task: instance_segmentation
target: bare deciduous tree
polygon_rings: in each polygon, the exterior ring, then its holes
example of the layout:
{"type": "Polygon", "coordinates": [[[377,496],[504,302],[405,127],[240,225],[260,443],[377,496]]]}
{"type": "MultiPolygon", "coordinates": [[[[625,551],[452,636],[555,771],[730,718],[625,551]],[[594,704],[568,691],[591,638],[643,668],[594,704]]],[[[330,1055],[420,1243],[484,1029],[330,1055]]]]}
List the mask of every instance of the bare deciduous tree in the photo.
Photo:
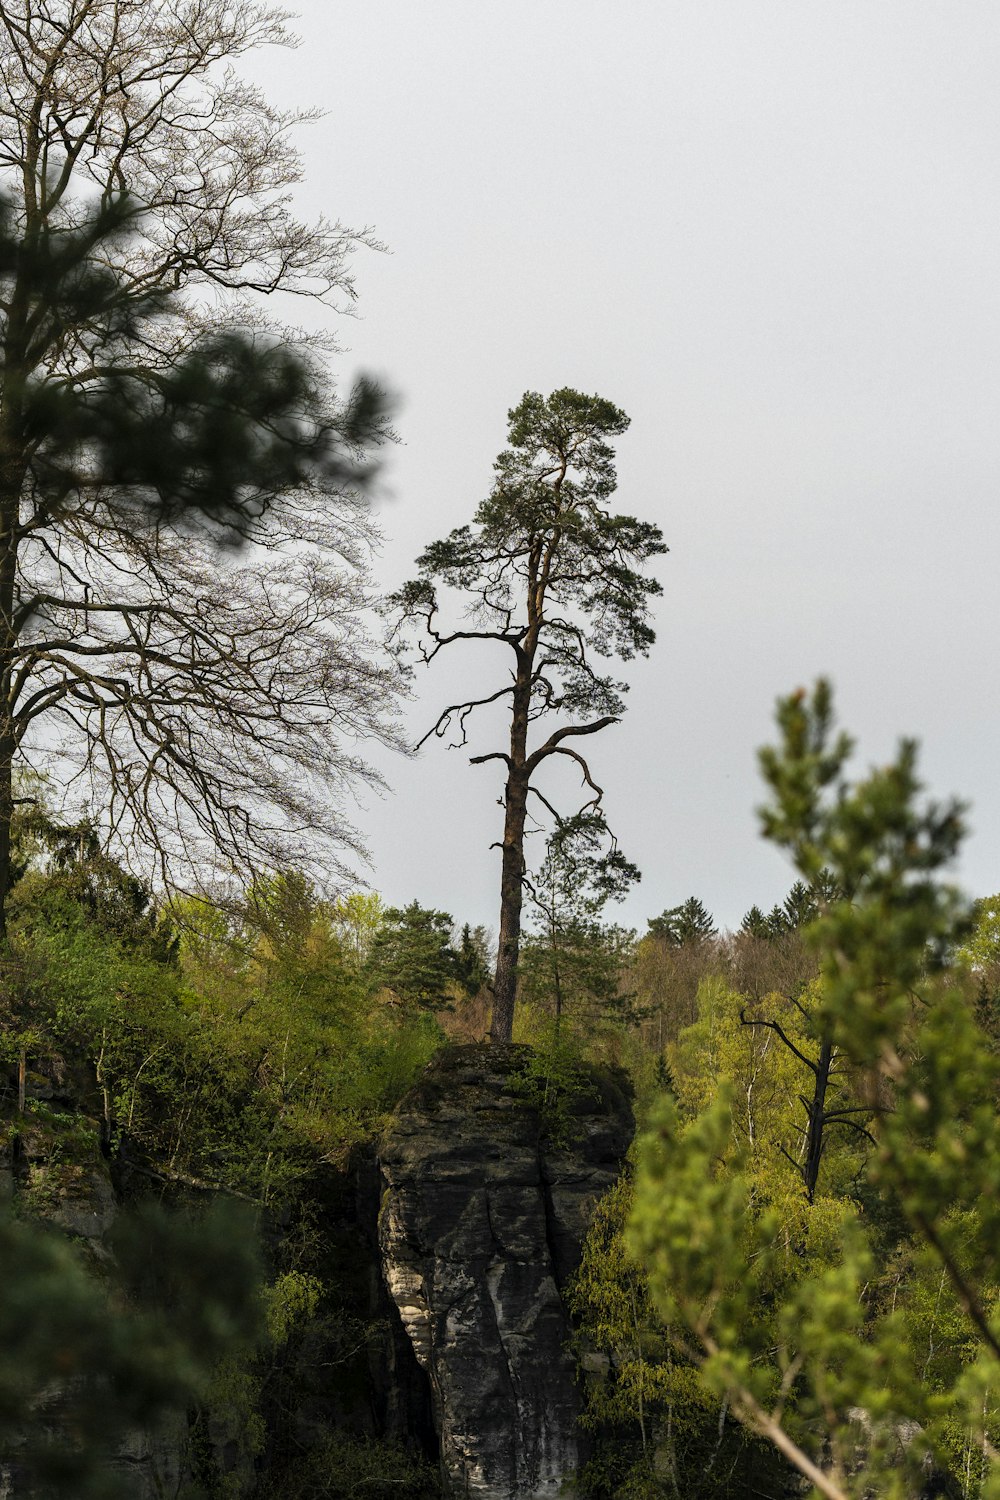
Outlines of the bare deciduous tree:
{"type": "Polygon", "coordinates": [[[0,10],[0,342],[0,932],[7,884],[15,768],[36,760],[63,765],[66,784],[98,801],[122,850],[153,849],[163,877],[221,855],[222,864],[336,861],[355,835],[330,801],[367,772],[354,747],[363,737],[391,738],[394,673],[360,628],[371,523],[362,488],[364,456],[383,431],[378,401],[363,387],[343,404],[334,400],[324,368],[332,337],[301,334],[264,317],[261,294],[291,292],[345,312],[353,299],[348,253],[371,236],[328,223],[304,224],[294,216],[289,195],[300,169],[288,132],[301,117],[279,113],[231,68],[252,47],[289,43],[283,10],[245,0],[6,0],[0,10]],[[238,537],[240,553],[219,544],[238,537]]]}

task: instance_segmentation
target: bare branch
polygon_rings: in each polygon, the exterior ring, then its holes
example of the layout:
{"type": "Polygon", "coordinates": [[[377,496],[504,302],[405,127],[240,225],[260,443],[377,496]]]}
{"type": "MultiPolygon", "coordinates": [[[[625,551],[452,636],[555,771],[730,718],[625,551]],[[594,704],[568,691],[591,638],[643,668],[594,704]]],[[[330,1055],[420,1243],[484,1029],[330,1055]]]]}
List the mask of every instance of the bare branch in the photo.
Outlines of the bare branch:
{"type": "Polygon", "coordinates": [[[469,761],[470,765],[482,764],[494,760],[500,760],[510,768],[512,764],[511,757],[503,752],[492,752],[471,757],[469,761]]]}
{"type": "MultiPolygon", "coordinates": [[[[330,388],[322,360],[334,343],[329,332],[307,335],[269,319],[243,293],[281,290],[351,310],[350,252],[373,238],[324,221],[305,225],[295,217],[290,196],[301,169],[288,135],[302,114],[277,111],[230,66],[255,46],[291,43],[282,8],[260,0],[203,0],[179,7],[174,0],[85,0],[69,5],[11,0],[0,8],[0,178],[20,244],[51,252],[48,262],[22,253],[2,283],[3,365],[0,369],[0,745],[0,867],[10,814],[10,752],[63,776],[67,799],[104,809],[106,831],[129,853],[143,846],[166,880],[240,862],[258,867],[293,860],[333,877],[359,842],[353,827],[334,809],[359,781],[378,781],[357,751],[368,738],[400,745],[392,708],[400,678],[360,624],[372,604],[364,569],[374,533],[365,500],[328,469],[311,469],[289,486],[263,476],[241,536],[253,544],[242,567],[202,533],[176,538],[151,516],[148,492],[104,462],[93,442],[58,453],[50,426],[33,433],[20,404],[26,388],[52,401],[95,402],[104,389],[163,392],[178,364],[212,337],[241,329],[261,357],[295,350],[304,420],[360,458],[361,431],[330,388]],[[57,255],[70,246],[82,257],[63,277],[57,255]],[[93,279],[94,297],[77,298],[76,274],[93,279]]],[[[280,428],[271,408],[255,429],[262,442],[280,428]]]]}
{"type": "MultiPolygon", "coordinates": [[[[537,748],[527,759],[529,774],[546,757],[560,750],[561,743],[565,738],[573,736],[584,736],[596,733],[614,723],[618,722],[618,717],[609,715],[585,725],[568,725],[557,729],[544,744],[537,748]]],[[[561,753],[571,753],[562,749],[561,753]]]]}
{"type": "Polygon", "coordinates": [[[779,1023],[772,1020],[756,1019],[748,1018],[744,1007],[740,1009],[740,1021],[743,1026],[769,1029],[776,1033],[784,1045],[808,1068],[816,1075],[819,1071],[817,1063],[808,1057],[793,1043],[779,1023]]]}
{"type": "MultiPolygon", "coordinates": [[[[532,794],[540,801],[549,813],[557,826],[562,820],[560,815],[555,808],[536,786],[531,785],[528,790],[532,794]]],[[[532,890],[531,882],[526,878],[526,887],[532,890]]]]}
{"type": "Polygon", "coordinates": [[[467,744],[466,720],[475,709],[495,702],[513,693],[515,684],[511,683],[488,696],[453,705],[443,710],[435,724],[417,742],[414,748],[418,750],[431,738],[443,738],[450,729],[453,719],[457,717],[460,738],[453,743],[453,748],[459,748],[467,744]]]}
{"type": "Polygon", "coordinates": [[[564,746],[556,746],[548,753],[562,755],[571,759],[580,766],[582,772],[584,784],[590,787],[595,794],[588,806],[595,806],[599,804],[603,796],[603,789],[592,778],[587,762],[579,753],[570,747],[564,746]]]}

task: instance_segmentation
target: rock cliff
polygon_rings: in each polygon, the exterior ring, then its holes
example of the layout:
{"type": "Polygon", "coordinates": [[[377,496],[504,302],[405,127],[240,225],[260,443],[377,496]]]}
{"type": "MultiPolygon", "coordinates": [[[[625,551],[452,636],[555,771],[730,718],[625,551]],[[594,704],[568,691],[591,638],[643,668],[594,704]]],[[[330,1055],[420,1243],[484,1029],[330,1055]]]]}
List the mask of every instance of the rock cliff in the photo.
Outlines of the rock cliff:
{"type": "Polygon", "coordinates": [[[379,1228],[383,1275],[415,1353],[429,1380],[446,1493],[489,1500],[538,1500],[556,1496],[579,1464],[578,1403],[573,1364],[566,1347],[570,1329],[560,1291],[578,1262],[592,1206],[616,1177],[633,1128],[628,1103],[610,1079],[597,1079],[575,1100],[562,1145],[553,1144],[524,1081],[525,1049],[474,1046],[443,1051],[400,1107],[380,1155],[383,1189],[379,1228]]]}

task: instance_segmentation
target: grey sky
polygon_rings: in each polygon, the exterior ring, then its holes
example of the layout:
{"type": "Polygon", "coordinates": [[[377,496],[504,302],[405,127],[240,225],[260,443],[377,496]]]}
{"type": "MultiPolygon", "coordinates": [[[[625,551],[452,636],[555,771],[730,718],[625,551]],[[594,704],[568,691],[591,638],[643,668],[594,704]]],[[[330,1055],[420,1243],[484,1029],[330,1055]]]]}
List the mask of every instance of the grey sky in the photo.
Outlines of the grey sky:
{"type": "MultiPolygon", "coordinates": [[[[623,916],[636,924],[694,892],[727,924],[783,895],[793,876],[757,836],[755,748],[769,735],[774,697],[824,672],[834,678],[843,722],[859,736],[861,765],[887,755],[901,732],[921,738],[925,779],[936,794],[959,792],[974,804],[962,879],[976,895],[1000,890],[1000,602],[1000,10],[992,0],[655,2],[371,0],[360,6],[299,0],[300,52],[269,56],[254,70],[276,102],[320,105],[327,117],[304,131],[303,209],[374,226],[392,254],[358,256],[359,321],[343,328],[345,373],[375,369],[399,393],[402,446],[388,457],[382,580],[400,583],[421,545],[471,516],[505,436],[505,413],[526,390],[570,385],[611,398],[634,419],[619,447],[620,508],[660,521],[672,551],[657,569],[665,588],[653,656],[634,667],[628,718],[591,745],[612,823],[645,879],[623,916]]],[[[412,764],[387,764],[395,795],[360,814],[374,857],[373,881],[388,899],[444,906],[459,919],[496,924],[498,772],[434,745],[412,764]]],[[[421,680],[411,724],[422,731],[459,680],[444,668],[421,680]]],[[[503,668],[469,653],[469,676],[503,668]]]]}

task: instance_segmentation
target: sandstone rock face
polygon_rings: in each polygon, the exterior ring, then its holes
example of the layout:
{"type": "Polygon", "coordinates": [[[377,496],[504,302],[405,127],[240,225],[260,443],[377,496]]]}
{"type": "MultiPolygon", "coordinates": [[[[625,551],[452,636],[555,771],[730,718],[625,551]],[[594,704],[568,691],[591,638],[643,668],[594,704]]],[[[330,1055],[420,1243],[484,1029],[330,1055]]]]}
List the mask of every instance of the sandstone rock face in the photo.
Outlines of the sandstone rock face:
{"type": "Polygon", "coordinates": [[[578,1400],[567,1342],[570,1328],[559,1290],[576,1266],[594,1202],[614,1182],[631,1135],[632,1117],[622,1093],[607,1088],[576,1104],[571,1143],[556,1149],[545,1143],[537,1113],[518,1081],[524,1066],[524,1049],[473,1046],[448,1049],[433,1062],[419,1085],[403,1102],[380,1156],[384,1187],[379,1227],[384,1278],[419,1362],[429,1377],[446,1492],[491,1500],[550,1500],[578,1466],[578,1400]]]}

